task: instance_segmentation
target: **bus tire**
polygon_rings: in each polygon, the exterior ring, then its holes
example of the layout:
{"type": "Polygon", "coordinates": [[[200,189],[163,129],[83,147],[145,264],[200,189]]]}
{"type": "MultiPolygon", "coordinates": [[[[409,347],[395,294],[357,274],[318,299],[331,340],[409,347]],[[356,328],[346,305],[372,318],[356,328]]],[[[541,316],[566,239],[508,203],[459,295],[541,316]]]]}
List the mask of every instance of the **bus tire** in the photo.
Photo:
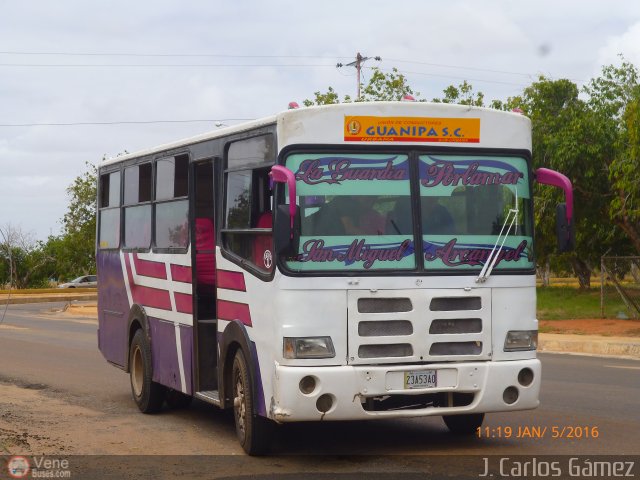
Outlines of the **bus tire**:
{"type": "Polygon", "coordinates": [[[273,422],[254,413],[255,398],[249,369],[243,351],[239,348],[233,360],[232,377],[233,410],[237,437],[240,444],[246,453],[250,455],[265,455],[270,450],[271,438],[274,431],[274,426],[273,422]]]}
{"type": "Polygon", "coordinates": [[[168,389],[166,393],[166,402],[169,408],[175,410],[184,409],[190,406],[191,402],[192,404],[193,397],[173,389],[168,389]]]}
{"type": "Polygon", "coordinates": [[[482,425],[484,418],[484,413],[477,414],[453,415],[447,415],[443,416],[444,423],[445,423],[451,433],[459,435],[466,435],[475,434],[478,428],[482,425]]]}
{"type": "Polygon", "coordinates": [[[165,388],[152,380],[152,369],[151,348],[142,329],[138,329],[134,335],[130,349],[130,379],[132,394],[135,401],[141,412],[146,413],[153,413],[159,411],[163,404],[165,397],[165,388]]]}

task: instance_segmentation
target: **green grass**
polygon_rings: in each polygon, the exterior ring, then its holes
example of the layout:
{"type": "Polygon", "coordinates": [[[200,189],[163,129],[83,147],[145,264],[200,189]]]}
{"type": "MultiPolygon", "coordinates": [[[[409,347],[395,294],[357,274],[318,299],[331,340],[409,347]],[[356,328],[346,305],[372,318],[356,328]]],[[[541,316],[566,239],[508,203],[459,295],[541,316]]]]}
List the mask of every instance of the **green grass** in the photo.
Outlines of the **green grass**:
{"type": "MultiPolygon", "coordinates": [[[[601,318],[600,299],[600,287],[584,291],[571,287],[555,287],[537,287],[537,316],[539,320],[549,320],[595,318],[601,318]]],[[[624,312],[627,316],[632,317],[631,313],[627,309],[623,301],[613,287],[605,287],[605,318],[617,318],[619,312],[624,312]]],[[[640,290],[633,290],[632,293],[636,299],[640,301],[640,290]]]]}

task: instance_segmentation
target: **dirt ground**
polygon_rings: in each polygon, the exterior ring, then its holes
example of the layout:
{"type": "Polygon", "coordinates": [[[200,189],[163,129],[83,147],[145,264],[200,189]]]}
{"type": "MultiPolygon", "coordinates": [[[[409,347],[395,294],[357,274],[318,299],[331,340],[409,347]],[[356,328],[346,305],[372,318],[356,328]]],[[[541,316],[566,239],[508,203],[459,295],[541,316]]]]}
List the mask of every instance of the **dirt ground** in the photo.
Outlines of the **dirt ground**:
{"type": "Polygon", "coordinates": [[[44,455],[66,454],[71,455],[85,454],[112,455],[137,454],[165,454],[169,452],[176,455],[210,454],[213,450],[227,455],[240,453],[239,448],[233,441],[233,420],[224,412],[205,406],[198,407],[211,410],[212,421],[228,426],[229,440],[223,445],[206,437],[207,424],[200,427],[192,424],[187,430],[178,418],[182,415],[196,415],[187,411],[146,416],[124,409],[118,404],[92,404],[88,401],[43,385],[22,383],[14,385],[0,381],[0,455],[11,454],[44,455]]]}
{"type": "Polygon", "coordinates": [[[640,337],[640,320],[604,319],[574,319],[570,320],[540,320],[539,325],[540,333],[569,334],[608,336],[629,337],[640,337]]]}

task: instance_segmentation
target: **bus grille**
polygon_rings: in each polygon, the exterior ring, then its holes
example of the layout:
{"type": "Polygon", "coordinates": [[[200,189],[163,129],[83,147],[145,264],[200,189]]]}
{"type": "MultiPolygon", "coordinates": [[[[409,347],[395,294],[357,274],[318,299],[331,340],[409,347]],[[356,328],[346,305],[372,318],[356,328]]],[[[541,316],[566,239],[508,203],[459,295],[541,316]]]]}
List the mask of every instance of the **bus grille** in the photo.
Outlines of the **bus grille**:
{"type": "Polygon", "coordinates": [[[358,325],[358,334],[363,337],[382,336],[390,336],[409,335],[413,333],[413,326],[411,322],[407,320],[385,320],[381,321],[361,321],[358,325]]]}
{"type": "Polygon", "coordinates": [[[412,305],[409,298],[360,298],[358,301],[358,311],[361,313],[383,313],[404,312],[408,312],[412,310],[412,305]]]}
{"type": "Polygon", "coordinates": [[[409,357],[413,355],[413,350],[411,344],[383,344],[381,345],[362,345],[359,347],[358,354],[360,358],[370,358],[393,357],[409,357]]]}
{"type": "Polygon", "coordinates": [[[393,290],[379,291],[353,290],[348,292],[348,324],[349,364],[420,363],[460,360],[489,360],[491,355],[491,290],[487,288],[470,290],[456,289],[393,290]]]}
{"type": "Polygon", "coordinates": [[[482,331],[482,320],[479,318],[464,318],[460,319],[437,319],[433,320],[430,326],[429,331],[430,334],[451,334],[474,333],[478,333],[482,331]]]}

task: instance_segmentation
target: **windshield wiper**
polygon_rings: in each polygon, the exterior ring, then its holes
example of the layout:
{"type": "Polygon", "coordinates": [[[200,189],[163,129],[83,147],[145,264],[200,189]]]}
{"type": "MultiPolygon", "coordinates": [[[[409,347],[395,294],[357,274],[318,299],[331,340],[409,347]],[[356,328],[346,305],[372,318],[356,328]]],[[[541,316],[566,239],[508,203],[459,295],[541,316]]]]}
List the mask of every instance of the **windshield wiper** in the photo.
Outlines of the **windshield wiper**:
{"type": "Polygon", "coordinates": [[[500,254],[506,240],[514,224],[516,224],[516,234],[517,232],[517,222],[519,212],[518,207],[518,199],[517,190],[516,188],[515,203],[514,208],[509,209],[503,225],[489,256],[476,280],[476,283],[483,283],[489,278],[500,254]],[[506,233],[505,231],[505,227],[507,227],[506,233]]]}

